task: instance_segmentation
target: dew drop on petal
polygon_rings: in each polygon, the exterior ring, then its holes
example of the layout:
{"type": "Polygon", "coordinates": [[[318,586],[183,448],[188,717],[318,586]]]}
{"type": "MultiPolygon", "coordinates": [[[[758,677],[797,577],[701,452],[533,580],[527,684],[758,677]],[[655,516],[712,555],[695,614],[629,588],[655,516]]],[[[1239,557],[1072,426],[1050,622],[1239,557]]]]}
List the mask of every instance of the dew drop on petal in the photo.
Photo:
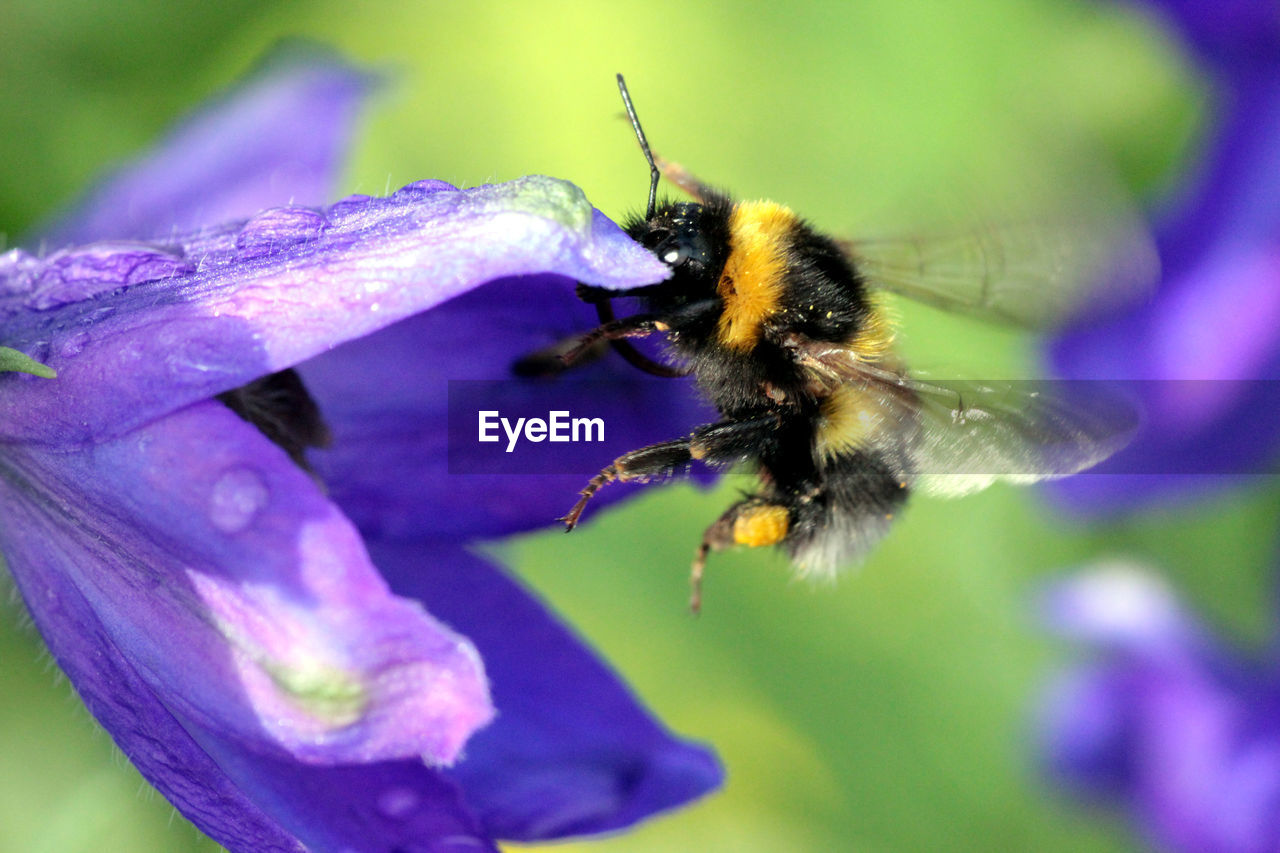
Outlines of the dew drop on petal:
{"type": "Polygon", "coordinates": [[[247,221],[236,238],[236,248],[242,258],[250,258],[263,255],[315,239],[327,227],[328,221],[323,213],[311,208],[293,206],[276,208],[265,211],[247,221]]]}
{"type": "Polygon", "coordinates": [[[70,335],[63,341],[58,351],[61,358],[71,358],[81,353],[90,339],[88,332],[78,332],[70,335]]]}
{"type": "Polygon", "coordinates": [[[331,220],[336,220],[360,213],[368,209],[373,201],[372,197],[366,194],[353,194],[345,197],[329,207],[328,214],[331,220]]]}
{"type": "Polygon", "coordinates": [[[219,477],[212,489],[209,500],[209,517],[214,526],[226,534],[236,533],[245,529],[268,502],[269,494],[265,484],[257,473],[247,468],[233,468],[219,477]]]}
{"type": "Polygon", "coordinates": [[[456,188],[448,183],[440,180],[428,179],[411,182],[395,191],[391,197],[400,200],[416,200],[433,193],[444,191],[452,191],[456,188]]]}
{"type": "Polygon", "coordinates": [[[191,272],[194,268],[180,251],[152,245],[123,242],[103,242],[57,252],[46,258],[43,267],[35,281],[27,300],[28,307],[37,310],[48,310],[144,282],[170,278],[191,272]]]}

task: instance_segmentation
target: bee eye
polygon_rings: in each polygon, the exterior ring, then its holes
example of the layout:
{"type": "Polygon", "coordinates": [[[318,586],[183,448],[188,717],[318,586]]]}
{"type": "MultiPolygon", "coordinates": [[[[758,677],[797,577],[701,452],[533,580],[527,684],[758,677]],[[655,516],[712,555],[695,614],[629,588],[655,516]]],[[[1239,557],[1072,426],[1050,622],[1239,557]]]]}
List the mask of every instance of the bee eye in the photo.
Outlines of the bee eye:
{"type": "Polygon", "coordinates": [[[671,267],[678,267],[687,261],[690,255],[689,249],[686,245],[674,244],[668,246],[661,251],[659,255],[660,259],[666,264],[671,267]]]}
{"type": "Polygon", "coordinates": [[[640,239],[641,244],[647,249],[656,252],[658,247],[663,243],[670,239],[671,233],[668,229],[658,228],[649,231],[643,234],[640,239]]]}
{"type": "Polygon", "coordinates": [[[656,228],[640,236],[640,243],[656,255],[663,263],[673,268],[680,266],[688,260],[692,253],[688,242],[668,228],[656,228]]]}

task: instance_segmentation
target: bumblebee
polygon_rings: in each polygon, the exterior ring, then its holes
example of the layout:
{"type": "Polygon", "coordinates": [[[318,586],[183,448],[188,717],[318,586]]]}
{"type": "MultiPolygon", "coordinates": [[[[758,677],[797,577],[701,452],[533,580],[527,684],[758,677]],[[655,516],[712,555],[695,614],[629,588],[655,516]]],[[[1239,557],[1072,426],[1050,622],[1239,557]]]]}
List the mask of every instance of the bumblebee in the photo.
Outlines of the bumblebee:
{"type": "Polygon", "coordinates": [[[691,563],[692,610],[700,609],[702,576],[709,553],[736,545],[782,547],[802,575],[828,576],[863,556],[885,534],[913,491],[960,495],[999,479],[1026,482],[1076,473],[1104,459],[1124,444],[1133,419],[1112,405],[1080,404],[1039,385],[934,383],[908,373],[894,346],[894,330],[880,293],[886,290],[982,316],[1039,325],[1066,312],[1065,305],[1083,292],[1079,282],[1099,277],[1114,254],[1075,235],[1033,227],[998,229],[926,240],[842,242],[819,233],[785,206],[769,201],[737,201],[652,153],[622,76],[617,76],[621,97],[651,174],[646,211],[624,223],[625,231],[669,268],[671,277],[661,283],[622,291],[580,286],[578,295],[597,306],[602,323],[561,357],[569,364],[608,341],[638,368],[667,377],[690,372],[721,418],[686,435],[623,454],[590,480],[562,522],[572,531],[596,490],[611,482],[667,479],[697,462],[720,468],[754,465],[759,484],[708,527],[691,563]],[[661,334],[683,368],[655,362],[631,345],[628,339],[661,334]],[[657,185],[662,175],[689,195],[692,202],[657,202],[657,185]],[[640,299],[641,312],[616,320],[609,303],[620,296],[640,299]]]}

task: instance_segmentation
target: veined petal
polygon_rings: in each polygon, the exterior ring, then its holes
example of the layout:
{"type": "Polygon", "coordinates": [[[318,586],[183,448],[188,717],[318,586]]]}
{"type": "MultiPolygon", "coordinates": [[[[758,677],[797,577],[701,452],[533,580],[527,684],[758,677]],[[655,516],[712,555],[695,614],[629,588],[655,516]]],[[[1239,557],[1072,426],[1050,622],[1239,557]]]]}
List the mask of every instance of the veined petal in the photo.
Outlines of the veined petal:
{"type": "Polygon", "coordinates": [[[207,104],[175,128],[168,137],[136,161],[120,167],[53,224],[24,243],[57,247],[109,239],[163,238],[214,223],[237,220],[276,205],[319,205],[333,197],[360,110],[376,79],[318,45],[288,44],[268,56],[259,68],[218,99],[207,104]]]}
{"type": "MultiPolygon", "coordinates": [[[[498,853],[467,803],[458,785],[420,761],[401,761],[335,766],[308,766],[264,756],[205,731],[195,732],[199,744],[217,763],[217,767],[311,851],[426,851],[430,853],[498,853]]],[[[232,848],[256,853],[264,847],[250,845],[232,848]]]]}
{"type": "Polygon", "coordinates": [[[47,572],[34,581],[29,572],[18,577],[27,595],[40,594],[45,601],[31,612],[52,651],[88,707],[138,769],[182,813],[208,835],[235,853],[300,853],[305,850],[413,849],[483,853],[495,850],[462,800],[457,786],[416,759],[355,765],[310,765],[266,755],[239,740],[214,733],[196,721],[177,715],[105,633],[97,615],[67,576],[47,572]]]}
{"type": "Polygon", "coordinates": [[[398,594],[418,598],[433,612],[472,638],[484,657],[492,685],[497,719],[468,743],[465,758],[444,773],[462,786],[467,800],[491,836],[528,842],[610,831],[704,795],[722,783],[723,772],[711,751],[676,739],[656,722],[612,673],[542,607],[493,565],[452,545],[396,544],[376,541],[369,544],[373,558],[398,594]]]}
{"type": "Polygon", "coordinates": [[[573,184],[535,175],[505,184],[460,191],[440,182],[413,183],[387,198],[351,197],[324,210],[285,208],[268,211],[244,223],[187,235],[162,248],[132,244],[96,244],[39,258],[17,249],[0,258],[0,344],[18,349],[57,370],[59,378],[43,387],[8,376],[0,376],[0,439],[66,447],[111,438],[164,414],[299,362],[434,306],[486,282],[505,277],[545,273],[607,287],[637,286],[663,279],[668,270],[596,210],[573,184]]]}
{"type": "MultiPolygon", "coordinates": [[[[52,653],[90,711],[139,770],[187,818],[231,850],[299,851],[300,846],[244,791],[228,778],[205,750],[192,739],[188,726],[174,715],[105,632],[99,618],[68,576],[55,571],[42,571],[39,565],[25,565],[27,555],[9,552],[7,558],[18,563],[14,576],[26,600],[39,604],[29,612],[52,653]]],[[[6,516],[10,504],[6,490],[6,516]]]]}
{"type": "MultiPolygon", "coordinates": [[[[87,632],[98,642],[72,645],[78,655],[121,655],[165,707],[180,717],[256,752],[324,765],[412,757],[445,764],[455,759],[467,737],[490,718],[487,685],[473,647],[411,602],[391,595],[352,526],[285,454],[220,404],[210,401],[194,405],[107,443],[65,452],[10,446],[0,457],[0,544],[29,607],[48,638],[68,630],[87,632]],[[60,601],[72,591],[93,616],[79,627],[59,625],[60,601]]],[[[96,673],[94,660],[68,659],[55,647],[61,665],[70,672],[96,673]]]]}

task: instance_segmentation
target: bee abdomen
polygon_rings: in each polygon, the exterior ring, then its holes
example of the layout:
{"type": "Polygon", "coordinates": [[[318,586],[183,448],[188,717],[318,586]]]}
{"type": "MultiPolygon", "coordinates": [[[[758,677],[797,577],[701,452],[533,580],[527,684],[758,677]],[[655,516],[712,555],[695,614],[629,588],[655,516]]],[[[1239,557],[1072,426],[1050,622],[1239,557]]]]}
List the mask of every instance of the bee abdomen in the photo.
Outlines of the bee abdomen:
{"type": "Polygon", "coordinates": [[[785,544],[795,566],[805,576],[832,577],[843,567],[862,559],[884,536],[909,497],[911,476],[900,461],[878,452],[856,452],[836,457],[829,462],[822,478],[809,492],[798,496],[792,504],[792,522],[785,544]]]}

